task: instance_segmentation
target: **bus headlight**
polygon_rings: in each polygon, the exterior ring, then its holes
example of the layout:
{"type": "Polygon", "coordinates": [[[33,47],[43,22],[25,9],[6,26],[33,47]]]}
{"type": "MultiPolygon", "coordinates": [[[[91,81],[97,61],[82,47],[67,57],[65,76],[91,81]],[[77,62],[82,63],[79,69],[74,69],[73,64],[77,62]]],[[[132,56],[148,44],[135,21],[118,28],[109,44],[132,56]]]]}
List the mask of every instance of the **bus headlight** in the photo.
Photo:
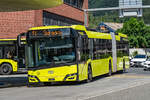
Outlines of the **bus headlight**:
{"type": "Polygon", "coordinates": [[[71,79],[72,80],[76,77],[77,73],[72,73],[74,74],[69,74],[65,76],[64,81],[68,80],[66,79],[71,79]]]}
{"type": "Polygon", "coordinates": [[[28,76],[29,82],[40,82],[40,81],[37,76],[29,75],[28,76]]]}

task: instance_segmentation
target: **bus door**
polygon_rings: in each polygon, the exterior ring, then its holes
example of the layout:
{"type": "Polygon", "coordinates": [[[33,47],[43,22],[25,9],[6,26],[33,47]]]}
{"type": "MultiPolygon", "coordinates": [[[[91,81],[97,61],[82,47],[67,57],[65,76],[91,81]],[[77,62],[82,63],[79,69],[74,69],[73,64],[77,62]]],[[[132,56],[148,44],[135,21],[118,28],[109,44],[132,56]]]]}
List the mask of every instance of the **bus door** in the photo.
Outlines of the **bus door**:
{"type": "MultiPolygon", "coordinates": [[[[21,68],[26,69],[27,69],[25,65],[25,50],[26,40],[21,40],[22,38],[26,38],[26,33],[21,33],[21,34],[17,36],[17,41],[16,45],[17,51],[16,49],[17,53],[18,63],[18,68],[23,69],[21,68]]],[[[22,70],[21,69],[21,71],[22,71],[22,70]]]]}
{"type": "Polygon", "coordinates": [[[77,50],[78,64],[78,69],[79,73],[78,71],[79,76],[79,80],[83,80],[86,79],[87,73],[87,61],[89,57],[88,44],[88,40],[87,36],[83,35],[79,35],[78,40],[77,50]]]}
{"type": "Polygon", "coordinates": [[[19,49],[17,50],[18,52],[17,51],[18,55],[18,68],[25,68],[25,45],[22,46],[17,48],[19,49]]]}

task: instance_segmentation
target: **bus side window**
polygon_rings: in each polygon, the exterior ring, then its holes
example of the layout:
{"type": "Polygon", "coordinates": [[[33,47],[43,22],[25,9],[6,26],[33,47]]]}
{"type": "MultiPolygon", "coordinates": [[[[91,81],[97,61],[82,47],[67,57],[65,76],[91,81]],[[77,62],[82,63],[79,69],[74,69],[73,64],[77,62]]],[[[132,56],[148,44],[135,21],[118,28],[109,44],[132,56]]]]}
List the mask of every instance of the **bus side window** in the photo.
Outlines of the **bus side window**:
{"type": "Polygon", "coordinates": [[[88,44],[89,56],[90,59],[93,59],[93,39],[89,39],[88,41],[89,43],[88,44]]]}
{"type": "Polygon", "coordinates": [[[123,42],[122,44],[122,48],[123,52],[122,50],[124,56],[129,56],[129,50],[128,43],[127,42],[123,42]]]}
{"type": "Polygon", "coordinates": [[[82,48],[81,61],[86,61],[87,59],[87,55],[88,57],[87,53],[88,55],[87,50],[87,45],[86,41],[87,43],[86,38],[82,38],[82,42],[83,44],[82,48]]]}
{"type": "Polygon", "coordinates": [[[82,39],[80,35],[79,34],[77,45],[77,50],[78,60],[81,61],[82,48],[83,44],[82,46],[82,39]]]}
{"type": "Polygon", "coordinates": [[[16,54],[15,53],[15,47],[13,46],[6,46],[8,47],[4,47],[4,58],[11,59],[13,59],[16,54]]]}
{"type": "Polygon", "coordinates": [[[78,57],[79,61],[85,61],[89,58],[89,54],[88,43],[88,38],[87,38],[83,36],[79,36],[78,41],[78,51],[79,59],[78,57]]]}
{"type": "Polygon", "coordinates": [[[97,49],[96,46],[97,48],[96,40],[98,39],[93,39],[94,46],[93,49],[93,59],[97,59],[97,49]]]}

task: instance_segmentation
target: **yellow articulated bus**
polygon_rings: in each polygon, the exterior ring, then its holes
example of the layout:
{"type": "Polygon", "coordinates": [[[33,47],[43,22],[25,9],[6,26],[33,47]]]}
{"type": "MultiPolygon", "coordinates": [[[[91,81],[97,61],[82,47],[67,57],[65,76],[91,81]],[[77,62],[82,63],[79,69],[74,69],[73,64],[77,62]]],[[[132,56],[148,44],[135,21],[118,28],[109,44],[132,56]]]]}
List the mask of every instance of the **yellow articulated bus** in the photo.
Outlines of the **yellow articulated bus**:
{"type": "Polygon", "coordinates": [[[25,40],[21,40],[22,42],[22,46],[18,47],[20,46],[17,46],[17,39],[0,39],[0,74],[2,75],[6,75],[16,72],[20,71],[25,69],[25,57],[24,59],[25,55],[25,40]]]}
{"type": "Polygon", "coordinates": [[[111,75],[113,73],[119,71],[125,71],[128,67],[129,69],[128,48],[128,40],[126,35],[119,33],[120,34],[114,33],[102,33],[90,30],[81,25],[74,25],[70,26],[47,26],[30,28],[27,33],[26,58],[26,64],[28,68],[28,76],[29,84],[36,83],[45,83],[68,81],[80,81],[87,80],[87,82],[91,82],[92,78],[100,75],[107,74],[111,75]]]}

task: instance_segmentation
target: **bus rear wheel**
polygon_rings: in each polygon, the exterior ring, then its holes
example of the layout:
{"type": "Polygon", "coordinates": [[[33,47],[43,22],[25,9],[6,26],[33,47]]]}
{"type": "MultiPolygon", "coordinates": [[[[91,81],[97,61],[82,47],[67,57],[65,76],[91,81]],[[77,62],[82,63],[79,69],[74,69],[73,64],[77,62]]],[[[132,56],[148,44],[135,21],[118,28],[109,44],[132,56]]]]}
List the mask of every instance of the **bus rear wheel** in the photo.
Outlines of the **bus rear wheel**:
{"type": "Polygon", "coordinates": [[[1,65],[0,68],[0,74],[4,75],[8,75],[12,73],[12,66],[10,64],[6,63],[5,63],[1,65]]]}
{"type": "Polygon", "coordinates": [[[123,73],[125,73],[126,72],[125,61],[123,58],[123,69],[118,72],[123,73]]]}
{"type": "Polygon", "coordinates": [[[44,86],[51,86],[53,84],[50,82],[44,82],[44,84],[43,82],[44,86]]]}
{"type": "Polygon", "coordinates": [[[109,71],[108,75],[111,76],[112,74],[112,70],[111,59],[109,62],[109,71]]]}
{"type": "Polygon", "coordinates": [[[125,59],[123,59],[123,72],[126,72],[125,61],[125,59]]]}
{"type": "Polygon", "coordinates": [[[92,69],[90,65],[88,67],[88,75],[87,82],[91,82],[92,80],[92,69]]]}

